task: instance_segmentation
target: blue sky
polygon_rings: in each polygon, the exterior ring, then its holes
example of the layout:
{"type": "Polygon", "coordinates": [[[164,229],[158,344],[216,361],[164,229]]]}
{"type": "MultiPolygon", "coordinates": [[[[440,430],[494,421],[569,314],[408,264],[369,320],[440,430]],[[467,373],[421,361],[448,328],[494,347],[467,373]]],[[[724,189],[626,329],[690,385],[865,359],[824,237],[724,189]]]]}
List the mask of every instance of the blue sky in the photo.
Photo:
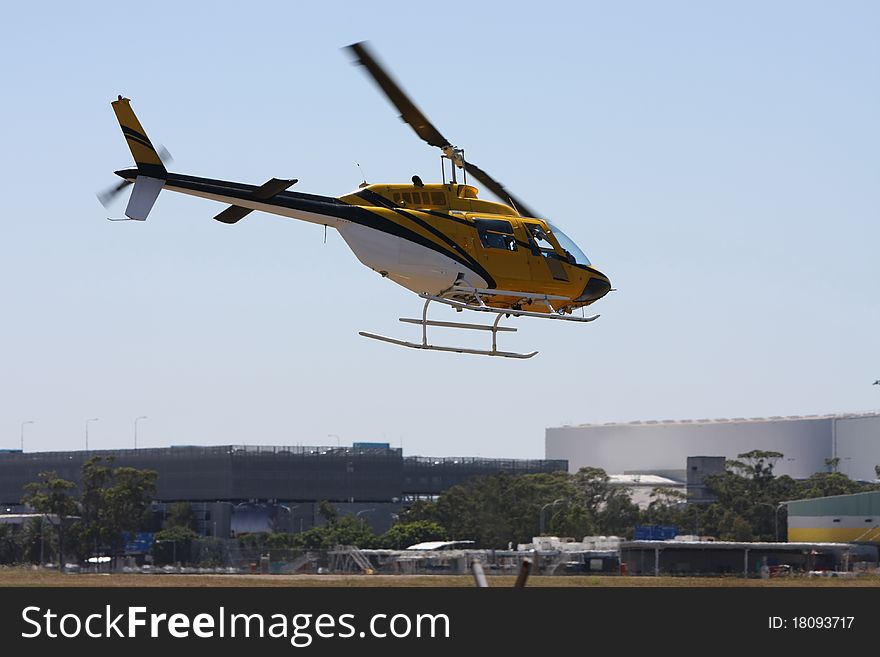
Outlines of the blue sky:
{"type": "Polygon", "coordinates": [[[88,417],[91,448],[129,447],[139,417],[139,444],[330,444],[382,439],[415,454],[542,457],[544,428],[565,423],[821,413],[880,409],[877,288],[880,192],[880,7],[870,2],[471,3],[434,12],[417,3],[157,3],[20,4],[7,8],[0,32],[4,212],[0,221],[0,446],[17,447],[23,420],[27,450],[81,449],[88,417]],[[221,205],[165,192],[146,223],[111,223],[93,195],[131,160],[108,102],[126,94],[153,140],[174,153],[172,171],[259,184],[270,177],[299,177],[298,190],[333,195],[349,192],[360,180],[357,161],[371,183],[439,178],[438,154],[418,140],[340,47],[366,39],[438,128],[473,160],[567,231],[618,289],[593,307],[602,318],[584,326],[521,319],[503,347],[542,352],[526,362],[404,350],[360,338],[358,329],[405,336],[416,330],[396,321],[421,309],[417,297],[361,266],[332,230],[325,245],[321,228],[257,212],[234,227],[212,221],[221,205]]]}

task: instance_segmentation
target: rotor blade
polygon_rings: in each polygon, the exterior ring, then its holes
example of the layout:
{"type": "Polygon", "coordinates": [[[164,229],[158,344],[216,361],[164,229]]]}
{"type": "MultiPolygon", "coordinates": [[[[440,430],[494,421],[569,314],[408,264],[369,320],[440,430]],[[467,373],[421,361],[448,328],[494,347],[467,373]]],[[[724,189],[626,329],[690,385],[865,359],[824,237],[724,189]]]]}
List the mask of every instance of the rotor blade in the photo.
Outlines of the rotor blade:
{"type": "Polygon", "coordinates": [[[442,148],[451,146],[450,142],[434,127],[428,119],[415,105],[396,82],[378,62],[367,47],[364,41],[347,46],[357,57],[358,63],[366,67],[376,83],[400,112],[400,118],[411,126],[418,136],[430,145],[442,148]]]}
{"type": "Polygon", "coordinates": [[[103,191],[96,194],[97,198],[106,209],[114,200],[128,185],[132,184],[132,181],[124,180],[119,183],[103,191]]]}
{"type": "MultiPolygon", "coordinates": [[[[355,55],[359,64],[365,66],[377,84],[400,112],[400,118],[410,125],[419,137],[429,144],[442,149],[454,147],[415,105],[391,76],[378,62],[368,48],[364,41],[347,46],[355,55]]],[[[512,195],[486,172],[475,165],[465,161],[464,166],[465,170],[479,181],[502,201],[513,203],[520,214],[533,217],[539,216],[523,202],[512,195]]]]}
{"type": "Polygon", "coordinates": [[[157,150],[157,154],[162,162],[166,167],[173,163],[174,159],[172,155],[164,145],[159,144],[157,150]]]}
{"type": "Polygon", "coordinates": [[[464,167],[468,174],[474,177],[496,196],[504,202],[511,202],[519,213],[523,216],[537,218],[542,217],[522,201],[514,196],[504,188],[504,186],[493,178],[486,172],[471,162],[465,161],[464,167]]]}

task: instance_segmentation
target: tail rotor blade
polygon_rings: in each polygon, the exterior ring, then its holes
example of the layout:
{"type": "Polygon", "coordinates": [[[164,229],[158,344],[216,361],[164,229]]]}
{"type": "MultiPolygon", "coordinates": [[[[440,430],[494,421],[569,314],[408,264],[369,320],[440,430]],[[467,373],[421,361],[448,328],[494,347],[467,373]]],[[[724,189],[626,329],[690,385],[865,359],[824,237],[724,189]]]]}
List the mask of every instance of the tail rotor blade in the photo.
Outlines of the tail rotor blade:
{"type": "Polygon", "coordinates": [[[174,159],[172,155],[164,145],[159,144],[157,148],[157,153],[159,157],[162,162],[166,167],[173,163],[174,159]]]}
{"type": "Polygon", "coordinates": [[[106,209],[110,209],[108,207],[128,185],[132,184],[132,181],[124,180],[117,184],[96,194],[97,198],[106,209]]]}

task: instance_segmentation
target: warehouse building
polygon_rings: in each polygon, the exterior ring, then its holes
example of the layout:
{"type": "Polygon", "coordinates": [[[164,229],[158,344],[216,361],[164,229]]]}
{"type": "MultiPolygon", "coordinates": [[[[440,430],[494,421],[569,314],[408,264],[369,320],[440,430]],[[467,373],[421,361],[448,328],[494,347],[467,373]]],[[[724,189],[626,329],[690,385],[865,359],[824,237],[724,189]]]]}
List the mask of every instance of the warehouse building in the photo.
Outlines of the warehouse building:
{"type": "Polygon", "coordinates": [[[788,511],[788,541],[817,541],[840,542],[880,543],[880,491],[793,501],[784,503],[788,511]]]}
{"type": "Polygon", "coordinates": [[[156,500],[158,510],[166,503],[182,501],[191,503],[200,532],[206,535],[225,536],[248,531],[303,531],[320,522],[319,503],[324,500],[334,503],[340,513],[351,513],[363,518],[380,534],[390,527],[395,513],[415,499],[431,499],[450,487],[476,476],[501,473],[524,474],[566,471],[569,465],[563,460],[530,460],[454,457],[404,457],[401,449],[382,443],[356,443],[351,446],[176,446],[165,448],[55,452],[0,452],[0,505],[17,510],[26,484],[37,480],[40,472],[53,471],[60,477],[78,483],[83,463],[93,457],[114,457],[114,465],[158,471],[156,500]]]}
{"type": "Polygon", "coordinates": [[[602,468],[610,474],[653,473],[679,480],[687,480],[683,466],[689,456],[705,454],[730,458],[752,450],[778,451],[785,455],[775,464],[774,473],[804,479],[817,472],[827,471],[826,459],[838,458],[838,471],[856,480],[872,481],[876,478],[874,467],[880,460],[880,413],[795,416],[786,417],[645,421],[554,427],[545,430],[545,458],[567,460],[572,473],[585,466],[602,468]]]}

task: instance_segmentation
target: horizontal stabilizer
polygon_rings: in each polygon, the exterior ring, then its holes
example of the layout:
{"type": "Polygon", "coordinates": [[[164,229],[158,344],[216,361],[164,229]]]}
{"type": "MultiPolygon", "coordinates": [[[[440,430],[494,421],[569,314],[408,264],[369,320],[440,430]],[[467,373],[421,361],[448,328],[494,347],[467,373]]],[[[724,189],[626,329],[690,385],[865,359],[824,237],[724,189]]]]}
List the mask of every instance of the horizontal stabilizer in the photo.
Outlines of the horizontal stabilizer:
{"type": "MultiPolygon", "coordinates": [[[[281,179],[273,178],[251,192],[251,199],[259,201],[266,201],[270,199],[294,185],[299,180],[295,179],[281,179]]],[[[228,224],[235,224],[254,210],[236,205],[231,205],[213,218],[219,221],[228,224]]]]}
{"type": "Polygon", "coordinates": [[[134,187],[125,214],[131,219],[141,221],[145,221],[165,183],[165,180],[140,175],[136,178],[134,187]]]}

